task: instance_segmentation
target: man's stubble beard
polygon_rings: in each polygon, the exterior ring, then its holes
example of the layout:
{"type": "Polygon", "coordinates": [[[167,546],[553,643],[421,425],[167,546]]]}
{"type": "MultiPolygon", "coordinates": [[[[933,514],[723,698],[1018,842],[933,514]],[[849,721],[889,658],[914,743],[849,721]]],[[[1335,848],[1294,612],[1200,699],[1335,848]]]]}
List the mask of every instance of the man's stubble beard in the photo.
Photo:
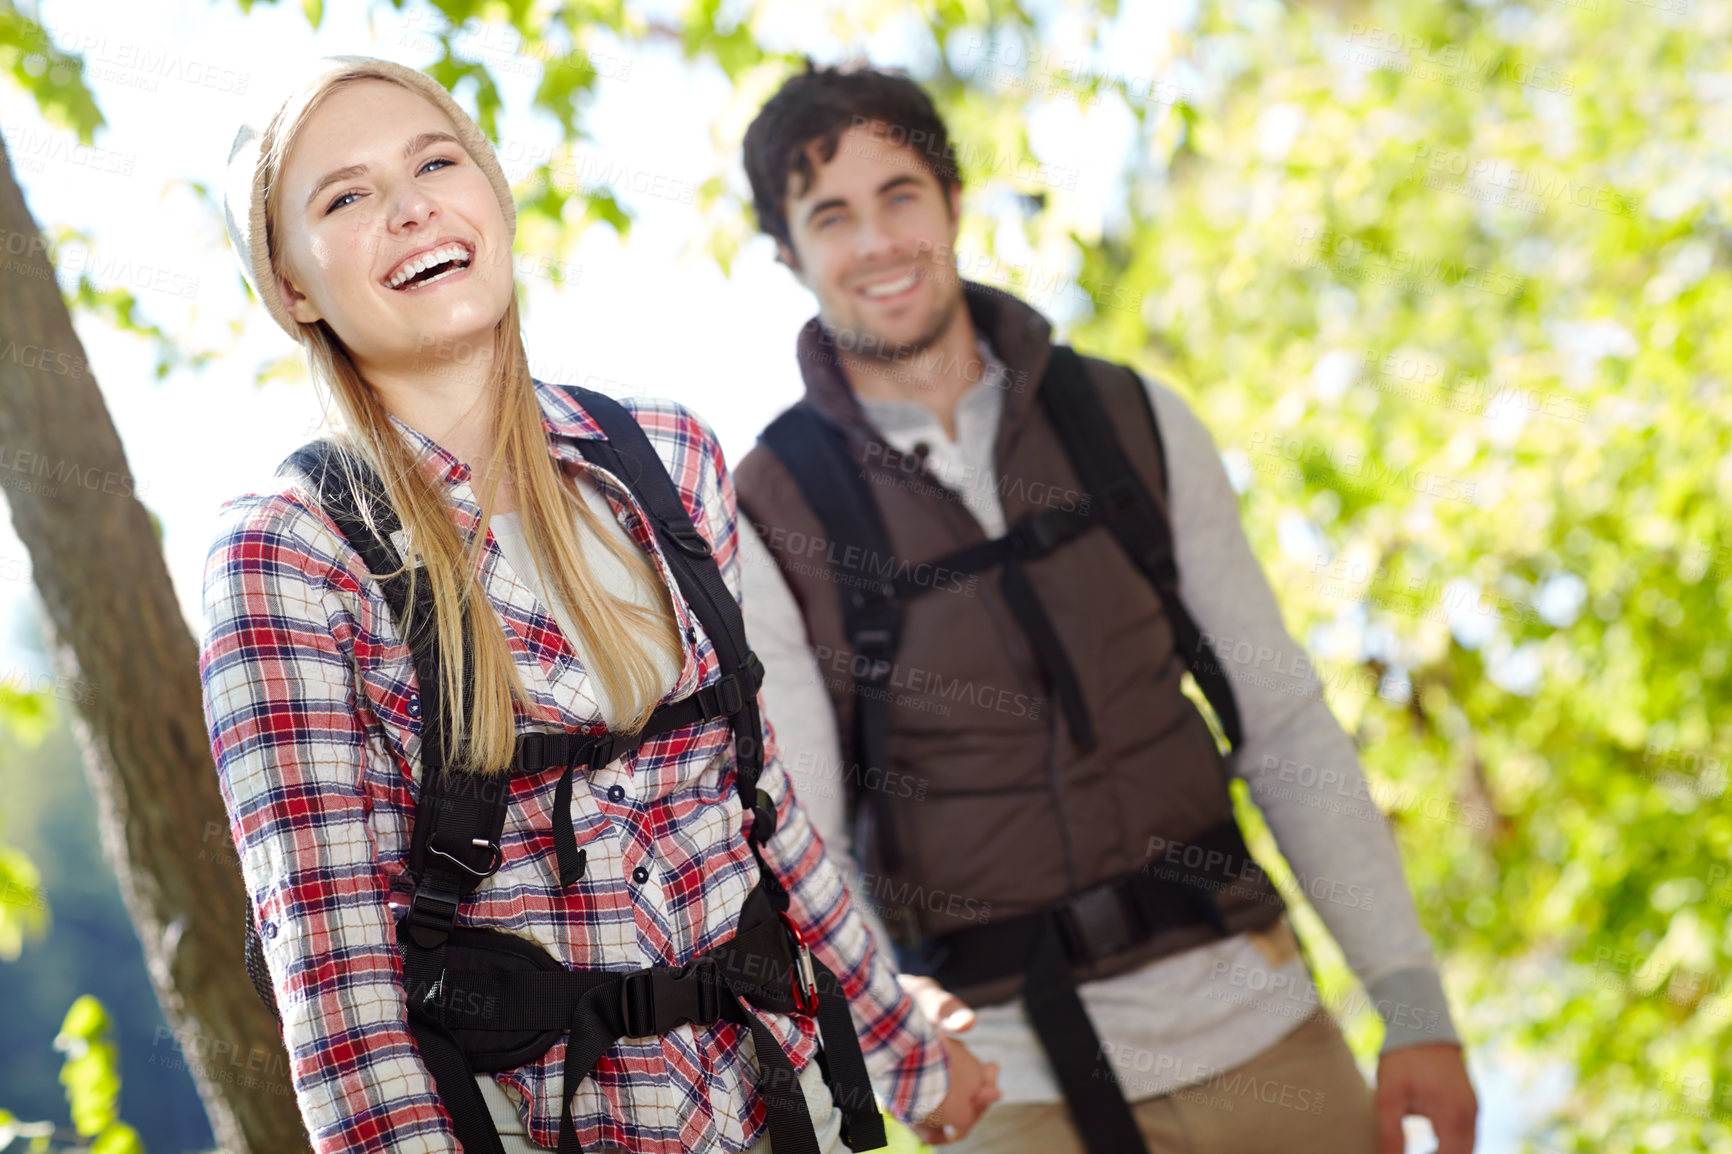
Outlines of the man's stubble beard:
{"type": "Polygon", "coordinates": [[[839,329],[828,326],[832,340],[848,352],[865,360],[878,362],[885,366],[904,364],[933,347],[952,324],[960,308],[965,306],[959,278],[952,278],[950,284],[954,287],[947,303],[939,305],[937,318],[919,336],[908,342],[897,344],[890,342],[877,333],[862,329],[839,329]]]}

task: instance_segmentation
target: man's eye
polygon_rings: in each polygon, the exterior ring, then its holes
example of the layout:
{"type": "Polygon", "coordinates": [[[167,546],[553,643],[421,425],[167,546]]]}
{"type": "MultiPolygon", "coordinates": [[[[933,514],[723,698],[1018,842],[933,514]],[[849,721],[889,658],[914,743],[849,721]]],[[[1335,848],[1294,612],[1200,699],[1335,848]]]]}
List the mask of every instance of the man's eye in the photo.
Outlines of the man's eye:
{"type": "Polygon", "coordinates": [[[899,192],[892,195],[890,199],[893,204],[902,201],[913,199],[913,194],[909,192],[899,192]]]}
{"type": "Polygon", "coordinates": [[[841,213],[831,213],[823,216],[818,220],[817,225],[820,228],[824,228],[833,223],[839,222],[842,218],[841,213]]]}

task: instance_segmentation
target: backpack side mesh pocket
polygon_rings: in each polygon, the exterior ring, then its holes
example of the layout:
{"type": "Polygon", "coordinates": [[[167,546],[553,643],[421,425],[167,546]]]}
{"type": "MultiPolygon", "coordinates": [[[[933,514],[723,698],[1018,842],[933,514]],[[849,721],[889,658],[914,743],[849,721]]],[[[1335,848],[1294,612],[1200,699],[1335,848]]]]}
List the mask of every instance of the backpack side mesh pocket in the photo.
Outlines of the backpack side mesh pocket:
{"type": "Polygon", "coordinates": [[[249,977],[257,993],[271,1011],[280,1025],[281,1017],[275,1002],[274,992],[264,957],[262,943],[257,930],[252,900],[249,896],[246,905],[245,949],[245,963],[249,977]]]}

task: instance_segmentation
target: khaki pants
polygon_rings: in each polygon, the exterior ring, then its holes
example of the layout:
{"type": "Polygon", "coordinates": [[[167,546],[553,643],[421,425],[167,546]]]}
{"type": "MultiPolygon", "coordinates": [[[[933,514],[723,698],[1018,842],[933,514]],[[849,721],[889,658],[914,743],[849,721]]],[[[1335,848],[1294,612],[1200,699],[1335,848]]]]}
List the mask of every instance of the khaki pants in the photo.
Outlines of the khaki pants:
{"type": "MultiPolygon", "coordinates": [[[[1319,1010],[1270,1049],[1209,1081],[1131,1104],[1150,1154],[1374,1154],[1378,1134],[1373,1095],[1331,1017],[1319,1010]]],[[[966,1139],[937,1148],[945,1154],[1086,1154],[1065,1103],[1046,1104],[998,1104],[990,1107],[966,1139]]]]}

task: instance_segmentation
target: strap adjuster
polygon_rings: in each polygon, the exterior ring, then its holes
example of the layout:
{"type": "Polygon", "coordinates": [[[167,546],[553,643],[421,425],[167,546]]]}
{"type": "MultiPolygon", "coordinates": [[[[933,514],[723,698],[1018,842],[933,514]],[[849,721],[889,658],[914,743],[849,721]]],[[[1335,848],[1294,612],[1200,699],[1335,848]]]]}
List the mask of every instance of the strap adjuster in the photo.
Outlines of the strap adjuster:
{"type": "Polygon", "coordinates": [[[615,751],[619,744],[614,733],[609,732],[598,737],[590,750],[588,764],[591,769],[599,769],[603,768],[612,762],[616,755],[615,751]]]}
{"type": "Polygon", "coordinates": [[[525,734],[518,737],[513,766],[519,771],[533,774],[540,772],[548,766],[547,755],[547,734],[537,732],[525,734]]]}
{"type": "Polygon", "coordinates": [[[751,840],[759,845],[765,844],[774,833],[778,823],[777,810],[769,794],[761,788],[756,791],[752,810],[753,824],[750,834],[751,840]]]}
{"type": "Polygon", "coordinates": [[[716,687],[721,711],[723,716],[731,716],[742,711],[744,704],[744,695],[737,675],[730,674],[719,681],[716,687]]]}
{"type": "Polygon", "coordinates": [[[763,664],[754,651],[748,650],[743,660],[742,665],[743,670],[750,679],[754,689],[761,686],[765,678],[766,674],[763,664]]]}
{"type": "Polygon", "coordinates": [[[672,525],[664,527],[667,535],[681,550],[689,555],[700,559],[710,557],[713,551],[709,543],[695,527],[688,522],[684,526],[672,525]]]}
{"type": "Polygon", "coordinates": [[[461,899],[455,890],[443,889],[435,892],[429,884],[423,883],[416,890],[411,899],[405,916],[410,934],[418,945],[425,949],[434,949],[443,944],[455,927],[455,921],[461,899]]]}
{"type": "Polygon", "coordinates": [[[1132,477],[1121,477],[1103,488],[1101,495],[1108,508],[1115,513],[1123,513],[1132,507],[1138,501],[1138,484],[1132,477]]]}

